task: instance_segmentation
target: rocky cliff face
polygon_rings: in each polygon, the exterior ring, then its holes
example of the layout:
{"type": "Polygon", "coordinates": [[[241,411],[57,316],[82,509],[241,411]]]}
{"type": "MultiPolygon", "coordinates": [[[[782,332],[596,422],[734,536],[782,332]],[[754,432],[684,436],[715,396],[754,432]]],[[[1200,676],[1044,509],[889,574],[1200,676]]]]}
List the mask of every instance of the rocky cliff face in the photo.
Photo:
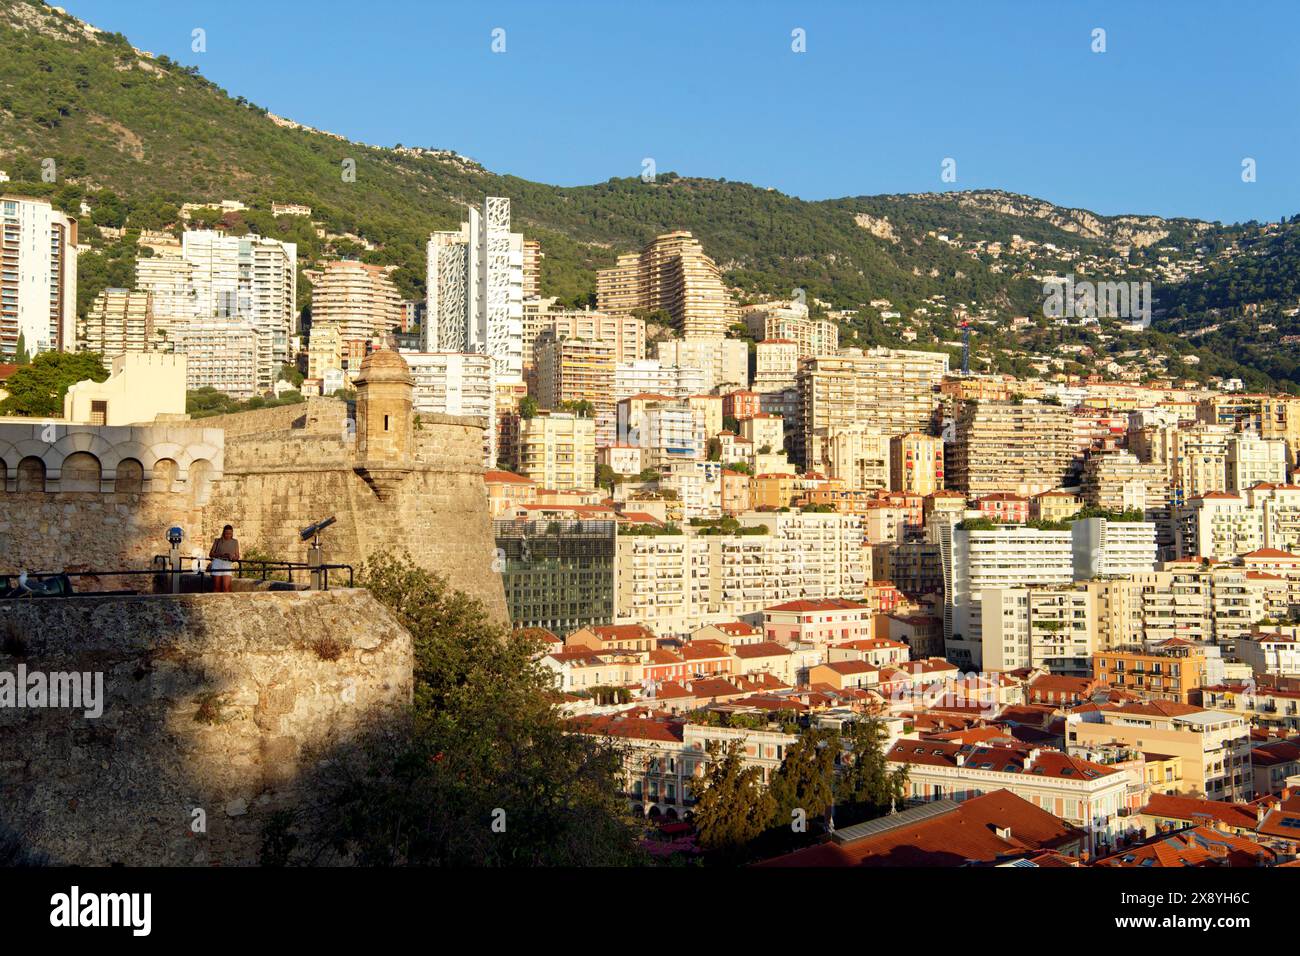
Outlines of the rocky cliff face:
{"type": "Polygon", "coordinates": [[[366,591],[350,590],[137,597],[93,597],[0,603],[0,813],[31,850],[48,854],[52,862],[83,865],[248,865],[256,863],[265,825],[275,811],[310,799],[303,782],[368,722],[398,713],[412,701],[412,645],[409,633],[366,591]],[[82,696],[75,707],[22,707],[6,703],[5,690],[23,675],[31,704],[33,682],[80,674],[82,696]]]}

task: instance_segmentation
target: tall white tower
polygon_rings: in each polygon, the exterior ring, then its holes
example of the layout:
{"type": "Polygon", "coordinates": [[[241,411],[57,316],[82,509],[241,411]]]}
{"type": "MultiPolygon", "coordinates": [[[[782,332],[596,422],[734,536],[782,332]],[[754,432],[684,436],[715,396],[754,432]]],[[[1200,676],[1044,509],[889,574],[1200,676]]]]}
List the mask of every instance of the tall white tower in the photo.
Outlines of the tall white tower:
{"type": "Polygon", "coordinates": [[[486,197],[482,211],[471,208],[460,232],[433,232],[428,244],[427,301],[424,341],[425,351],[475,352],[491,356],[497,382],[521,382],[523,361],[523,235],[510,231],[510,200],[500,197],[486,197]]]}

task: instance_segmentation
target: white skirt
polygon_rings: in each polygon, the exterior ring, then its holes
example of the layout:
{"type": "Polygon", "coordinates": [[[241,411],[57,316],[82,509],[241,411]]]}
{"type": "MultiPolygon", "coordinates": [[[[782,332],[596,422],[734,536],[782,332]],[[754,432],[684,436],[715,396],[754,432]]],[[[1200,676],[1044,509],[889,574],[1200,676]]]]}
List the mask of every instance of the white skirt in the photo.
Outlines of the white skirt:
{"type": "Polygon", "coordinates": [[[230,561],[220,558],[212,558],[210,562],[210,573],[214,576],[231,576],[233,565],[230,561]]]}

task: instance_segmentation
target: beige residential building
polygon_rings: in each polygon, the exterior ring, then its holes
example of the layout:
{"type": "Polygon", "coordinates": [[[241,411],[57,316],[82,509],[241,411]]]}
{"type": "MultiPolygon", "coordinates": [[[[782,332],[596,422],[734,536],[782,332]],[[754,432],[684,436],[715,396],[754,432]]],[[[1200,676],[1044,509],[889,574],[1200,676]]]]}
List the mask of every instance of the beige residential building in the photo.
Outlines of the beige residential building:
{"type": "Polygon", "coordinates": [[[723,336],[731,325],[739,321],[740,312],[724,283],[719,269],[690,232],[678,231],[659,236],[640,252],[620,255],[615,266],[597,272],[597,303],[599,311],[620,315],[664,310],[686,338],[723,336]]]}
{"type": "Polygon", "coordinates": [[[1249,722],[1239,716],[1172,701],[1151,700],[1147,702],[1103,705],[1099,711],[1066,716],[1066,746],[1097,746],[1113,743],[1125,744],[1147,752],[1182,757],[1183,777],[1179,793],[1221,801],[1242,801],[1254,798],[1249,722]]]}
{"type": "Polygon", "coordinates": [[[916,432],[911,432],[890,438],[890,490],[923,496],[931,494],[944,486],[944,457],[943,442],[941,438],[916,432]]]}
{"type": "Polygon", "coordinates": [[[1292,396],[1270,396],[1262,399],[1260,403],[1260,434],[1263,439],[1283,440],[1288,448],[1288,467],[1294,475],[1295,470],[1300,464],[1300,397],[1292,396]]]}
{"type": "Polygon", "coordinates": [[[613,347],[616,363],[630,363],[642,360],[646,357],[645,321],[630,315],[617,316],[589,310],[569,310],[558,307],[555,297],[526,300],[523,305],[523,360],[525,367],[533,367],[536,361],[535,350],[541,337],[551,331],[557,339],[575,338],[608,343],[613,347]]]}
{"type": "Polygon", "coordinates": [[[615,349],[609,342],[576,338],[557,338],[553,331],[541,335],[536,352],[537,396],[540,407],[547,409],[560,409],[567,403],[588,401],[594,409],[597,443],[603,445],[613,442],[615,423],[614,378],[615,374],[615,349]]]}
{"type": "Polygon", "coordinates": [[[824,443],[832,429],[854,426],[873,428],[888,436],[931,430],[939,403],[938,386],[948,369],[949,359],[946,353],[885,349],[855,350],[836,356],[818,356],[802,362],[798,377],[802,409],[801,428],[795,431],[796,457],[807,463],[825,461],[824,443]]]}
{"type": "Polygon", "coordinates": [[[535,482],[539,488],[560,490],[592,488],[594,484],[596,449],[594,420],[567,413],[553,412],[519,420],[518,471],[535,482]]]}
{"type": "Polygon", "coordinates": [[[1169,481],[1167,468],[1157,463],[1145,463],[1126,450],[1089,456],[1084,463],[1082,479],[1083,500],[1090,506],[1113,511],[1140,510],[1161,510],[1169,505],[1169,481]]]}
{"type": "Polygon", "coordinates": [[[1171,503],[1182,503],[1207,492],[1226,491],[1228,446],[1233,434],[1231,426],[1199,423],[1194,425],[1182,424],[1144,427],[1134,430],[1130,437],[1130,447],[1141,460],[1162,465],[1169,476],[1171,503]]]}
{"type": "MultiPolygon", "coordinates": [[[[331,324],[312,329],[308,349],[308,378],[323,380],[328,370],[343,370],[347,353],[343,337],[339,326],[331,324]]],[[[352,371],[359,371],[359,367],[352,371]]]]}
{"type": "Polygon", "coordinates": [[[1170,562],[1163,570],[1086,582],[1093,601],[1097,632],[1093,649],[1101,651],[1178,639],[1204,644],[1229,644],[1248,632],[1265,613],[1259,596],[1252,591],[1246,568],[1218,565],[1205,566],[1197,562],[1170,562]]]}
{"type": "Polygon", "coordinates": [[[336,327],[344,340],[381,341],[402,321],[402,308],[400,295],[382,267],[354,261],[335,261],[327,263],[313,290],[311,311],[313,337],[318,329],[331,326],[336,327]]]}
{"type": "Polygon", "coordinates": [[[540,297],[541,266],[544,255],[539,241],[525,239],[522,243],[523,258],[522,269],[522,293],[525,300],[540,297]]]}
{"type": "Polygon", "coordinates": [[[97,352],[103,354],[106,360],[128,352],[142,352],[161,348],[163,343],[155,338],[150,294],[146,292],[135,292],[125,289],[111,288],[98,293],[85,318],[78,323],[77,349],[81,351],[97,352]]]}
{"type": "Polygon", "coordinates": [[[839,348],[839,328],[833,321],[809,318],[809,310],[805,304],[797,302],[778,302],[753,305],[743,308],[744,320],[752,335],[764,341],[776,340],[794,342],[798,359],[824,355],[828,356],[836,354],[839,348]]]}
{"type": "Polygon", "coordinates": [[[1008,402],[965,403],[956,419],[955,436],[947,465],[948,484],[972,498],[1002,492],[1028,496],[1061,487],[1066,482],[1074,455],[1073,418],[1068,410],[1057,405],[1008,402]]]}
{"type": "Polygon", "coordinates": [[[847,489],[854,490],[884,489],[889,487],[890,459],[890,440],[877,429],[863,425],[829,428],[824,436],[818,436],[822,458],[808,463],[811,469],[823,471],[830,477],[842,481],[847,489]]]}
{"type": "Polygon", "coordinates": [[[251,398],[259,392],[259,330],[250,323],[239,323],[228,320],[193,321],[188,323],[177,334],[177,351],[187,354],[187,389],[191,391],[209,387],[237,399],[251,398]]]}
{"type": "Polygon", "coordinates": [[[192,276],[193,266],[182,255],[179,241],[153,243],[154,256],[141,256],[136,261],[136,290],[149,294],[155,332],[161,339],[172,341],[174,330],[196,317],[196,291],[192,276]]]}

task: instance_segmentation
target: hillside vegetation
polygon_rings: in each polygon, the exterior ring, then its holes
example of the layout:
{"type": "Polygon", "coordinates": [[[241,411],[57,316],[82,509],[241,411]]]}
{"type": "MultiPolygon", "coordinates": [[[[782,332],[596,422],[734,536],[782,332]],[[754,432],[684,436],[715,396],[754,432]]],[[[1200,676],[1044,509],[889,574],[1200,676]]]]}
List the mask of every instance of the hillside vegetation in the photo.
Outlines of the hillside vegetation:
{"type": "MultiPolygon", "coordinates": [[[[1152,237],[1178,244],[1236,242],[1239,230],[1186,220],[1103,216],[997,191],[847,198],[813,203],[748,184],[661,174],[654,183],[628,178],[568,189],[495,174],[445,148],[377,147],[278,120],[258,105],[228,94],[189,66],[139,52],[121,35],[105,33],[33,0],[0,0],[0,167],[10,173],[12,190],[45,196],[75,215],[85,200],[93,212],[81,222],[89,249],[81,257],[79,302],[83,311],[103,287],[132,285],[138,229],[177,229],[181,203],[239,199],[251,209],[210,219],[235,233],[250,231],[297,242],[304,266],[330,254],[395,266],[394,279],[405,296],[423,296],[425,243],[430,230],[457,228],[466,207],[494,194],[512,198],[515,226],[543,245],[542,292],[576,304],[593,301],[596,271],[664,230],[692,230],[745,298],[788,297],[796,287],[836,308],[861,310],[843,320],[847,344],[904,344],[898,329],[862,305],[886,297],[904,316],[934,296],[1001,317],[1042,314],[1042,287],[1024,274],[996,269],[937,237],[945,231],[1002,243],[1014,235],[1092,254],[1134,240],[1133,262],[1150,254],[1152,237]],[[304,218],[271,216],[271,201],[308,203],[325,236],[304,218]],[[355,162],[355,182],[343,176],[343,163],[355,162]],[[102,227],[126,230],[122,237],[100,235],[102,227]]],[[[1024,372],[1028,355],[1082,340],[1100,357],[1117,349],[1179,350],[1200,356],[1200,364],[1172,363],[1182,374],[1239,376],[1255,387],[1296,383],[1294,364],[1273,362],[1264,348],[1231,348],[1148,332],[1130,336],[1112,347],[1071,330],[1046,329],[1038,322],[1025,331],[980,329],[981,368],[1024,372]]],[[[955,320],[948,314],[925,322],[915,347],[954,349],[955,320]]],[[[1184,313],[1203,307],[1190,293],[1177,303],[1184,313]]],[[[311,286],[303,280],[299,297],[308,305],[311,286]]]]}

